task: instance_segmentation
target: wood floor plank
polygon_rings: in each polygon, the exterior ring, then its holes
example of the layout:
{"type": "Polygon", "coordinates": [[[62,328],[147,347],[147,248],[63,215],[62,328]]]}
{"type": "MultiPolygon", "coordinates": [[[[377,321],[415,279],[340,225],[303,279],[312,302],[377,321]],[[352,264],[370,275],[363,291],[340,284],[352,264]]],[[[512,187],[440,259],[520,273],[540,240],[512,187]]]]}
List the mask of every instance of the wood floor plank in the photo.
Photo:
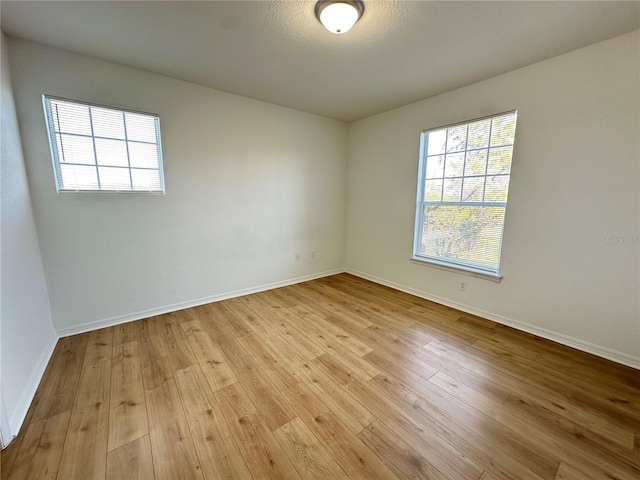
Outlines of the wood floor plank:
{"type": "Polygon", "coordinates": [[[217,304],[216,312],[217,312],[216,318],[221,322],[224,322],[229,333],[236,338],[240,338],[252,332],[244,318],[241,316],[237,315],[231,303],[225,300],[217,304]]]}
{"type": "Polygon", "coordinates": [[[350,383],[354,375],[346,366],[335,359],[333,355],[327,353],[316,358],[310,361],[336,384],[344,387],[350,383]]]}
{"type": "Polygon", "coordinates": [[[77,387],[89,337],[87,333],[75,336],[61,338],[57,344],[45,374],[46,382],[42,384],[36,394],[41,399],[37,405],[31,421],[38,421],[71,409],[74,403],[77,387]]]}
{"type": "Polygon", "coordinates": [[[305,378],[304,371],[310,368],[309,366],[310,360],[306,359],[305,351],[297,346],[294,342],[289,341],[280,335],[277,335],[270,338],[265,342],[265,346],[274,358],[278,360],[280,363],[297,382],[301,381],[305,378]]]}
{"type": "Polygon", "coordinates": [[[8,468],[3,464],[2,477],[8,480],[27,480],[31,479],[46,480],[56,480],[66,434],[70,419],[71,411],[66,411],[42,420],[33,422],[25,432],[23,442],[13,465],[8,468]]]}
{"type": "Polygon", "coordinates": [[[295,414],[288,404],[284,400],[279,390],[272,388],[266,379],[256,372],[253,372],[240,375],[239,379],[241,384],[251,397],[256,399],[257,407],[269,429],[272,431],[287,423],[295,417],[295,414]]]}
{"type": "Polygon", "coordinates": [[[408,414],[446,440],[460,451],[464,451],[473,461],[496,477],[502,479],[517,478],[534,480],[538,479],[553,480],[559,464],[558,460],[542,450],[528,444],[504,426],[477,412],[451,396],[439,395],[436,391],[427,393],[427,387],[420,390],[420,396],[401,382],[390,376],[382,374],[369,381],[379,391],[384,392],[394,402],[408,414]],[[471,426],[482,426],[476,431],[471,426]]]}
{"type": "MultiPolygon", "coordinates": [[[[19,434],[13,439],[11,443],[0,452],[0,478],[4,479],[7,478],[16,459],[22,450],[22,446],[25,435],[24,431],[26,430],[25,425],[23,425],[19,434]]],[[[30,424],[25,422],[27,426],[30,424]]]]}
{"type": "Polygon", "coordinates": [[[349,306],[351,309],[358,308],[351,304],[339,301],[332,295],[336,292],[329,287],[318,283],[310,285],[293,285],[288,290],[301,297],[301,302],[322,314],[325,318],[332,317],[340,317],[351,327],[360,330],[374,325],[370,320],[366,318],[366,314],[360,314],[356,309],[355,313],[344,317],[345,307],[349,306]]]}
{"type": "Polygon", "coordinates": [[[419,479],[432,480],[448,480],[443,474],[428,462],[401,438],[379,421],[375,421],[358,434],[359,438],[387,465],[398,478],[405,480],[415,480],[419,479]]]}
{"type": "Polygon", "coordinates": [[[348,479],[346,472],[342,470],[301,419],[297,417],[273,432],[276,438],[291,461],[302,478],[311,480],[342,479],[348,479]]]}
{"type": "Polygon", "coordinates": [[[306,478],[480,480],[635,480],[640,478],[640,372],[547,340],[347,274],[342,274],[170,313],[60,339],[34,397],[18,437],[1,453],[2,479],[110,480],[115,479],[247,479],[306,478]]]}
{"type": "Polygon", "coordinates": [[[257,366],[259,372],[268,379],[269,383],[279,390],[283,390],[297,383],[295,378],[282,365],[282,364],[271,355],[266,344],[267,339],[279,335],[273,335],[270,337],[265,337],[265,340],[261,340],[253,334],[249,334],[239,339],[239,342],[249,354],[257,366]]]}
{"type": "Polygon", "coordinates": [[[120,345],[114,346],[113,353],[111,380],[111,396],[109,417],[108,451],[115,449],[149,433],[141,363],[140,358],[138,342],[134,340],[120,345]]]}
{"type": "Polygon", "coordinates": [[[215,396],[238,446],[252,475],[255,480],[280,479],[287,480],[300,478],[284,451],[258,414],[247,393],[237,383],[215,392],[215,396]]]}
{"type": "Polygon", "coordinates": [[[110,362],[112,358],[112,352],[114,329],[112,328],[102,328],[104,329],[95,330],[88,333],[88,343],[84,360],[83,367],[91,366],[104,361],[110,362]]]}
{"type": "MultiPolygon", "coordinates": [[[[622,448],[632,451],[634,447],[634,433],[632,429],[613,422],[607,421],[596,414],[579,406],[571,404],[571,402],[556,398],[550,399],[537,391],[528,391],[521,396],[539,407],[540,409],[555,413],[559,416],[573,422],[578,426],[596,434],[602,439],[601,443],[606,447],[610,443],[616,444],[622,448]]],[[[510,396],[514,398],[515,394],[510,396]]]]}
{"type": "Polygon", "coordinates": [[[256,364],[235,336],[220,336],[215,339],[215,344],[220,350],[233,371],[237,377],[243,374],[253,373],[257,368],[256,364]]]}
{"type": "Polygon", "coordinates": [[[204,328],[213,340],[214,339],[222,335],[230,335],[232,334],[222,312],[220,311],[219,306],[221,302],[218,303],[206,304],[186,310],[186,315],[192,319],[190,320],[199,320],[204,328]]]}
{"type": "Polygon", "coordinates": [[[150,429],[150,437],[155,475],[157,479],[166,479],[203,480],[202,472],[174,379],[172,378],[165,381],[152,391],[146,392],[146,400],[148,412],[150,429]]]}
{"type": "Polygon", "coordinates": [[[175,375],[177,384],[202,470],[205,479],[235,479],[252,478],[225,421],[205,376],[198,365],[177,371],[175,375]]]}
{"type": "MultiPolygon", "coordinates": [[[[626,459],[619,459],[613,452],[605,450],[582,435],[578,435],[559,427],[546,419],[530,415],[525,408],[517,408],[492,401],[487,401],[482,397],[475,396],[474,391],[468,391],[463,394],[461,389],[447,390],[454,395],[461,395],[466,398],[473,397],[475,407],[496,421],[506,426],[515,433],[538,445],[542,446],[560,460],[573,465],[579,465],[582,470],[590,472],[594,479],[631,479],[640,475],[640,470],[626,459]]],[[[441,383],[440,388],[447,389],[447,383],[441,383]]]]}
{"type": "Polygon", "coordinates": [[[106,478],[109,480],[154,480],[155,476],[152,457],[150,440],[148,435],[144,435],[109,452],[107,456],[107,473],[106,478]]]}
{"type": "MultiPolygon", "coordinates": [[[[384,325],[392,324],[402,328],[406,327],[414,321],[402,315],[385,316],[381,315],[381,311],[379,307],[380,298],[373,300],[365,293],[355,290],[348,290],[337,288],[330,286],[328,288],[320,286],[318,287],[311,286],[310,289],[319,289],[325,292],[332,302],[339,306],[342,312],[348,312],[350,316],[353,316],[371,324],[384,325]]],[[[317,282],[321,285],[323,282],[317,282]]]]}
{"type": "Polygon", "coordinates": [[[151,361],[146,362],[142,364],[142,375],[145,392],[151,391],[157,388],[173,377],[173,372],[168,357],[159,357],[151,361]]]}
{"type": "Polygon", "coordinates": [[[279,384],[279,388],[273,388],[268,381],[277,378],[276,373],[265,370],[265,364],[258,359],[254,360],[244,347],[240,340],[233,337],[219,337],[216,341],[235,372],[237,377],[252,398],[260,399],[258,405],[271,431],[292,420],[295,416],[287,404],[282,399],[280,393],[283,384],[279,384]],[[260,366],[255,362],[261,362],[260,366]]]}
{"type": "Polygon", "coordinates": [[[396,478],[390,470],[347,428],[335,417],[328,407],[319,400],[308,387],[298,384],[285,391],[284,395],[306,425],[320,441],[340,466],[353,479],[387,479],[391,480],[396,478]]]}
{"type": "Polygon", "coordinates": [[[640,432],[640,420],[634,412],[629,411],[618,405],[611,399],[604,399],[579,391],[572,391],[569,397],[570,402],[596,412],[600,416],[607,419],[612,422],[627,426],[633,429],[636,433],[640,432]]]}
{"type": "Polygon", "coordinates": [[[369,363],[342,345],[327,336],[323,335],[322,331],[310,329],[308,324],[294,325],[298,318],[296,313],[290,313],[292,317],[288,320],[292,326],[296,331],[296,337],[299,335],[306,339],[308,343],[314,344],[317,349],[319,355],[329,353],[333,355],[336,361],[344,365],[347,370],[357,375],[366,381],[381,372],[369,363]]]}
{"type": "Polygon", "coordinates": [[[398,436],[399,436],[430,463],[450,479],[471,480],[478,480],[483,470],[463,453],[452,446],[430,429],[415,422],[413,418],[394,404],[390,404],[384,395],[375,391],[367,384],[355,378],[346,387],[353,396],[367,406],[374,415],[398,436]]]}
{"type": "Polygon", "coordinates": [[[180,312],[174,312],[158,317],[158,327],[173,371],[189,367],[197,363],[192,351],[191,347],[181,327],[181,323],[183,323],[183,317],[180,312]]]}
{"type": "Polygon", "coordinates": [[[220,351],[202,325],[199,320],[182,323],[182,327],[192,348],[194,354],[213,391],[214,391],[236,382],[237,378],[235,374],[220,351]]]}
{"type": "Polygon", "coordinates": [[[354,337],[344,330],[329,322],[315,312],[311,308],[304,306],[292,307],[292,310],[296,315],[297,320],[305,325],[305,327],[317,337],[323,339],[330,339],[331,341],[339,344],[356,355],[360,357],[372,351],[371,347],[354,337]]]}
{"type": "Polygon", "coordinates": [[[139,329],[141,322],[139,321],[129,322],[120,324],[113,327],[113,345],[116,346],[133,341],[139,341],[139,329]]]}
{"type": "Polygon", "coordinates": [[[243,313],[247,325],[258,335],[262,338],[267,339],[274,335],[280,334],[280,329],[276,320],[261,308],[261,304],[251,295],[239,297],[231,300],[231,306],[237,306],[237,309],[243,313]]]}
{"type": "Polygon", "coordinates": [[[591,478],[565,463],[561,463],[556,476],[554,480],[592,480],[591,478]]]}
{"type": "Polygon", "coordinates": [[[367,408],[351,396],[348,392],[332,382],[329,377],[325,376],[321,368],[316,367],[312,362],[308,369],[304,370],[302,374],[304,383],[319,397],[340,420],[357,435],[364,428],[376,420],[375,416],[368,411],[367,408]]]}
{"type": "MultiPolygon", "coordinates": [[[[97,363],[83,367],[66,437],[58,474],[60,480],[67,479],[104,480],[106,472],[106,463],[108,440],[110,387],[111,381],[111,359],[102,359],[102,353],[91,358],[101,358],[97,363]]],[[[96,352],[102,350],[98,344],[96,352]]]]}
{"type": "Polygon", "coordinates": [[[496,477],[495,477],[489,473],[490,472],[485,471],[480,478],[480,480],[497,480],[496,477]]]}

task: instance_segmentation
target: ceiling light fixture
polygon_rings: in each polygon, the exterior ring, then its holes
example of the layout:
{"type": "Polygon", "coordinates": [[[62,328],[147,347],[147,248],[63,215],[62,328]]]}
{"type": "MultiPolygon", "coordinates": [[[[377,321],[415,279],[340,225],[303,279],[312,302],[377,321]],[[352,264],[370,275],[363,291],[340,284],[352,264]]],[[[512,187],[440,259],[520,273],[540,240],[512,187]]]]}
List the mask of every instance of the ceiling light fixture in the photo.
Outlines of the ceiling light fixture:
{"type": "Polygon", "coordinates": [[[353,26],[360,18],[364,11],[364,3],[360,0],[351,1],[347,0],[319,0],[315,7],[315,14],[318,19],[329,32],[336,34],[343,34],[350,30],[353,26]]]}

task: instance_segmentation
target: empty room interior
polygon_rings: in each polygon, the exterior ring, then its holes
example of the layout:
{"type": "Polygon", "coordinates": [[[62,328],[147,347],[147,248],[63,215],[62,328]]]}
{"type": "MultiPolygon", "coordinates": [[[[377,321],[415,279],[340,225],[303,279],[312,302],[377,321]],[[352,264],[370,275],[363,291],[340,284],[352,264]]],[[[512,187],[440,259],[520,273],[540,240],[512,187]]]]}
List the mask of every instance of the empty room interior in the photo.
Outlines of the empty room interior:
{"type": "Polygon", "coordinates": [[[640,476],[640,1],[351,1],[1,1],[1,127],[0,470],[2,480],[128,480],[229,479],[638,480],[640,476]]]}

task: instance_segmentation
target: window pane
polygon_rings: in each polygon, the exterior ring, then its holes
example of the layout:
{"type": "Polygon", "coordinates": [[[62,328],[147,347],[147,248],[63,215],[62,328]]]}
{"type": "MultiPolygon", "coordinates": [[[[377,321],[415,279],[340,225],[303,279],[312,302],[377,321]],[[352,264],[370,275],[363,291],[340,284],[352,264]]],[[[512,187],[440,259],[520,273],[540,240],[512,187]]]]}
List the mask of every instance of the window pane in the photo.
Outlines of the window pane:
{"type": "Polygon", "coordinates": [[[500,148],[491,148],[489,151],[489,163],[487,171],[488,174],[494,174],[509,173],[511,168],[512,146],[500,148]]]}
{"type": "Polygon", "coordinates": [[[450,154],[446,155],[445,173],[445,177],[460,177],[463,175],[464,161],[465,153],[459,153],[457,154],[450,154]]]}
{"type": "Polygon", "coordinates": [[[132,142],[128,142],[131,167],[146,168],[158,168],[158,154],[156,145],[132,142]]]}
{"type": "Polygon", "coordinates": [[[126,146],[126,142],[117,140],[95,139],[96,152],[99,165],[119,166],[128,167],[127,151],[126,146]]]}
{"type": "Polygon", "coordinates": [[[424,176],[419,178],[419,189],[424,189],[425,197],[418,202],[418,209],[414,254],[441,261],[456,267],[472,267],[488,273],[498,273],[505,208],[507,200],[517,113],[512,112],[423,133],[429,140],[439,134],[440,143],[429,144],[422,161],[426,163],[424,176]],[[443,156],[440,148],[443,134],[446,129],[446,152],[443,156]],[[444,156],[444,170],[441,162],[444,156]]]}
{"type": "Polygon", "coordinates": [[[53,123],[57,132],[70,133],[85,135],[91,135],[91,125],[89,119],[89,109],[87,106],[74,104],[58,101],[51,101],[51,111],[53,123]]]}
{"type": "Polygon", "coordinates": [[[445,153],[445,146],[447,138],[447,130],[445,129],[431,132],[428,133],[428,143],[427,154],[428,156],[445,153]]]}
{"type": "Polygon", "coordinates": [[[154,143],[156,142],[156,129],[155,127],[156,123],[154,118],[146,115],[130,113],[125,113],[127,137],[130,140],[154,143]]]}
{"type": "Polygon", "coordinates": [[[484,177],[474,178],[465,178],[463,183],[462,202],[483,202],[484,185],[485,181],[484,177]]]}
{"type": "Polygon", "coordinates": [[[426,179],[435,178],[442,178],[444,173],[444,155],[433,156],[427,157],[426,172],[426,179]]]}
{"type": "Polygon", "coordinates": [[[425,183],[425,201],[441,201],[442,197],[443,180],[427,180],[425,183]]]}
{"type": "Polygon", "coordinates": [[[84,137],[73,135],[58,134],[57,137],[58,141],[57,143],[59,159],[61,163],[95,164],[94,152],[92,139],[89,137],[84,137]]]}
{"type": "Polygon", "coordinates": [[[421,227],[421,240],[418,250],[420,254],[457,262],[472,266],[476,266],[491,269],[497,269],[504,218],[505,207],[462,207],[446,206],[425,207],[424,223],[421,227]]]}
{"type": "Polygon", "coordinates": [[[462,179],[445,179],[444,181],[443,196],[442,200],[446,202],[449,201],[457,202],[461,200],[462,179]]]}
{"type": "Polygon", "coordinates": [[[465,176],[474,175],[485,175],[486,170],[487,152],[486,150],[480,150],[476,151],[467,152],[467,155],[465,165],[465,170],[464,172],[465,176]]]}
{"type": "Polygon", "coordinates": [[[509,179],[509,175],[503,175],[499,176],[490,176],[486,177],[485,202],[506,202],[507,198],[509,179]]]}
{"type": "Polygon", "coordinates": [[[447,152],[453,152],[464,151],[466,147],[467,129],[467,125],[461,125],[459,126],[451,127],[447,129],[447,152]]]}
{"type": "Polygon", "coordinates": [[[494,118],[492,122],[491,146],[512,145],[514,141],[516,121],[516,117],[514,113],[511,113],[503,116],[494,118]]]}
{"type": "Polygon", "coordinates": [[[133,184],[134,189],[153,191],[161,190],[160,175],[158,170],[147,170],[131,169],[131,173],[133,184]]]}
{"type": "Polygon", "coordinates": [[[467,149],[471,149],[486,148],[489,143],[489,134],[491,122],[491,119],[487,119],[472,123],[469,126],[467,149]]]}
{"type": "Polygon", "coordinates": [[[61,164],[60,167],[62,175],[60,189],[77,190],[98,190],[98,186],[97,175],[95,166],[89,166],[69,165],[61,164]]]}
{"type": "Polygon", "coordinates": [[[131,190],[131,185],[129,173],[129,168],[124,168],[99,167],[99,173],[100,177],[101,189],[114,190],[131,190]]]}
{"type": "Polygon", "coordinates": [[[164,192],[159,124],[158,118],[152,114],[134,113],[114,108],[89,105],[74,101],[57,99],[44,95],[43,100],[57,187],[58,191],[69,190],[128,191],[132,190],[164,192]],[[83,168],[66,168],[77,165],[83,168]],[[147,173],[141,169],[151,169],[147,173]],[[132,173],[131,168],[139,169],[132,173]]]}
{"type": "Polygon", "coordinates": [[[91,107],[94,135],[98,136],[121,139],[125,139],[124,130],[124,121],[122,112],[96,107],[91,107]]]}

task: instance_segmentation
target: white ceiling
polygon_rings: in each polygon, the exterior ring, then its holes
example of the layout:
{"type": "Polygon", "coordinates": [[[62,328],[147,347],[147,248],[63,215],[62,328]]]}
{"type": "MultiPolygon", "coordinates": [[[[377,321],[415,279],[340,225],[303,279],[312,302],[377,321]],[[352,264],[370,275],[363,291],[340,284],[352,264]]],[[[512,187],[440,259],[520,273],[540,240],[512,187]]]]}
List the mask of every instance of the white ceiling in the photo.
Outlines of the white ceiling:
{"type": "Polygon", "coordinates": [[[139,2],[133,1],[19,2],[3,0],[0,5],[2,30],[7,34],[189,81],[253,98],[345,121],[352,121],[435,95],[640,28],[640,2],[523,1],[495,2],[372,1],[365,0],[365,14],[351,31],[343,35],[333,35],[325,30],[314,17],[314,1],[224,1],[199,2],[173,1],[139,2]]]}

